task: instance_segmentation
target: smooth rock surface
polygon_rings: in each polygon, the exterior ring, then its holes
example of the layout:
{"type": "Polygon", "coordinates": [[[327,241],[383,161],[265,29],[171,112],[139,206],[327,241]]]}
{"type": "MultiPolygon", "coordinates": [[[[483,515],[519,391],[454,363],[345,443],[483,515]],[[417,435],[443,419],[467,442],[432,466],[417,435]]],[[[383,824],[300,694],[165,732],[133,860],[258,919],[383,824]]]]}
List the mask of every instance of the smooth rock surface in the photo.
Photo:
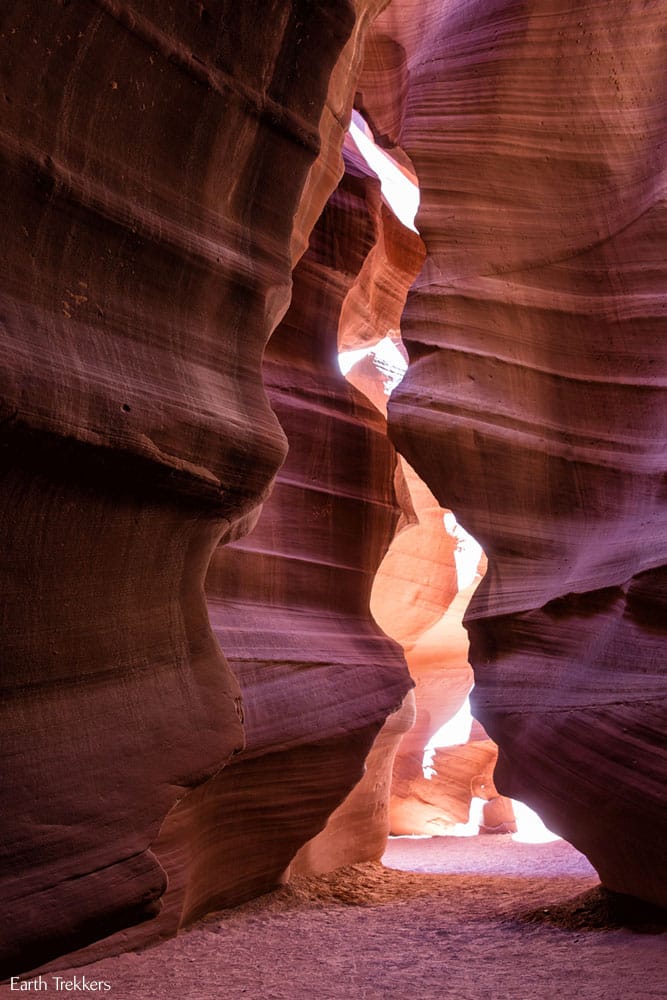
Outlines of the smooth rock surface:
{"type": "Polygon", "coordinates": [[[568,9],[549,1],[448,4],[407,0],[382,14],[359,87],[370,122],[407,152],[419,178],[422,199],[417,224],[429,256],[408,300],[402,328],[412,364],[388,409],[392,439],[439,499],[483,545],[490,567],[468,610],[475,711],[500,747],[499,790],[529,803],[553,829],[586,853],[609,888],[664,904],[667,898],[662,859],[665,825],[665,531],[665,180],[664,11],[659,3],[629,2],[620,7],[587,3],[568,9]]]}
{"type": "MultiPolygon", "coordinates": [[[[0,339],[3,558],[0,573],[3,636],[1,888],[2,971],[12,975],[102,938],[102,952],[173,929],[170,905],[159,915],[168,877],[160,830],[177,802],[193,804],[188,793],[215,775],[245,743],[239,688],[210,627],[202,585],[218,539],[236,537],[250,528],[286,451],[285,436],[267,401],[260,368],[265,343],[289,305],[292,268],[342,170],[340,155],[365,29],[383,3],[318,0],[298,5],[216,2],[175,6],[149,0],[65,4],[9,1],[0,11],[0,157],[3,173],[0,339]]],[[[192,836],[207,834],[208,805],[203,802],[171,835],[167,850],[177,857],[193,849],[192,836]]],[[[178,907],[196,913],[203,904],[195,871],[191,899],[178,907]]],[[[256,873],[257,890],[272,881],[256,873]]]]}
{"type": "MultiPolygon", "coordinates": [[[[303,871],[339,863],[357,849],[376,857],[386,823],[387,757],[410,714],[402,657],[367,617],[372,580],[397,516],[391,491],[394,458],[379,417],[334,372],[336,338],[346,347],[397,332],[406,276],[420,269],[421,245],[400,239],[376,188],[348,150],[349,175],[294,279],[293,307],[267,350],[292,296],[292,274],[344,169],[340,153],[353,99],[408,173],[412,162],[423,192],[418,224],[428,255],[401,320],[412,366],[390,407],[391,438],[432,492],[484,546],[490,568],[468,612],[477,714],[500,747],[497,788],[525,801],[591,859],[609,889],[665,904],[665,566],[664,13],[656,0],[570,7],[551,1],[395,0],[377,22],[359,75],[365,36],[385,0],[296,0],[289,4],[99,0],[85,4],[6,0],[0,12],[0,158],[3,174],[0,316],[0,578],[2,642],[0,880],[0,975],[107,954],[170,934],[194,916],[275,885],[300,847],[303,871]],[[286,432],[293,449],[255,534],[247,539],[286,454],[286,432]],[[343,805],[388,714],[366,781],[343,805]]],[[[415,650],[450,598],[448,579],[417,588],[416,620],[399,624],[415,650]]]]}
{"type": "MultiPolygon", "coordinates": [[[[364,762],[385,718],[391,717],[360,785],[328,824],[323,836],[303,849],[293,870],[324,871],[357,860],[377,860],[382,854],[389,828],[387,811],[393,751],[412,716],[398,712],[411,683],[400,647],[385,636],[370,615],[369,604],[375,573],[393,534],[398,516],[393,486],[396,455],[388,440],[384,418],[343,378],[336,359],[344,305],[358,282],[369,283],[369,259],[376,279],[381,275],[390,242],[393,272],[399,273],[400,232],[386,231],[378,180],[349,158],[346,146],[346,172],[313,231],[309,248],[295,270],[291,307],[267,346],[263,368],[266,391],[289,441],[289,454],[255,528],[246,538],[216,550],[206,582],[211,622],[243,692],[246,747],[215,783],[237,783],[236,770],[259,774],[288,750],[290,763],[281,767],[281,794],[275,797],[266,786],[250,828],[239,822],[222,801],[217,829],[222,852],[238,840],[233,876],[238,880],[244,864],[261,865],[277,881],[299,847],[324,827],[331,813],[364,774],[364,762]],[[282,846],[275,833],[289,823],[292,839],[282,846]],[[324,755],[319,748],[327,740],[330,751],[324,755]]],[[[227,897],[221,880],[219,900],[238,902],[234,893],[227,897]]],[[[413,273],[403,279],[405,293],[413,273]]]]}

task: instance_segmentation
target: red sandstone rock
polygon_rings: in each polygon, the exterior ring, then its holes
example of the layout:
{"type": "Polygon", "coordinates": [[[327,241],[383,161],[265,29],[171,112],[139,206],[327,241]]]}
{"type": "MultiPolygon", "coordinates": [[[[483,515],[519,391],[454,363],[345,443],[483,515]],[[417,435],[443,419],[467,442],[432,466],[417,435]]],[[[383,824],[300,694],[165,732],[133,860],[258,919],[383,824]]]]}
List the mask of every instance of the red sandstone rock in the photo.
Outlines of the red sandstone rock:
{"type": "Polygon", "coordinates": [[[289,871],[290,875],[324,872],[350,864],[351,859],[362,860],[380,860],[387,846],[387,836],[390,829],[390,799],[394,760],[401,737],[414,721],[415,714],[413,693],[409,692],[399,710],[388,717],[365,760],[364,775],[341,804],[330,816],[324,829],[301,849],[293,861],[289,871]]]}
{"type": "MultiPolygon", "coordinates": [[[[462,542],[460,528],[444,523],[453,516],[443,510],[412,468],[402,459],[397,474],[397,491],[404,511],[398,530],[375,577],[371,601],[372,614],[388,635],[402,644],[415,685],[414,724],[402,738],[394,764],[389,824],[392,833],[431,834],[468,819],[471,782],[480,765],[476,754],[459,747],[459,754],[435,753],[428,780],[423,771],[422,760],[444,724],[451,720],[463,705],[472,683],[472,672],[468,662],[468,640],[462,622],[481,554],[472,539],[462,542]],[[472,544],[472,564],[466,569],[469,579],[458,579],[464,570],[460,560],[472,544]]],[[[425,252],[418,236],[397,223],[386,208],[383,214],[386,240],[371,252],[344,304],[340,325],[340,341],[345,348],[358,351],[387,331],[384,338],[349,370],[347,377],[386,415],[387,400],[405,370],[399,323],[401,302],[407,292],[406,253],[401,254],[397,268],[391,246],[414,247],[411,274],[416,277],[425,252]],[[386,257],[389,266],[378,272],[375,254],[386,257]],[[367,275],[378,275],[369,282],[367,275]]],[[[488,740],[494,764],[498,753],[488,740]]]]}
{"type": "MultiPolygon", "coordinates": [[[[388,449],[365,406],[314,376],[312,435],[296,438],[303,450],[348,441],[338,409],[363,430],[348,458],[381,454],[382,483],[363,481],[353,536],[332,531],[325,502],[320,533],[290,522],[290,481],[282,479],[275,498],[298,546],[317,542],[317,566],[298,581],[290,614],[307,598],[301,666],[308,662],[319,706],[294,727],[292,688],[254,645],[258,685],[236,666],[247,692],[275,687],[279,707],[249,696],[246,731],[240,720],[240,687],[214,640],[204,601],[204,575],[219,539],[236,540],[252,526],[285,452],[284,436],[267,403],[260,372],[264,345],[288,306],[292,270],[342,169],[338,151],[356,80],[363,33],[382,3],[320,1],[294,8],[220,2],[173,9],[154,0],[61,5],[7,0],[0,14],[0,155],[4,170],[0,405],[3,665],[2,961],[10,974],[101,938],[100,953],[152,938],[217,903],[261,891],[353,785],[384,714],[400,700],[406,681],[361,606],[391,513],[372,518],[372,554],[335,608],[347,701],[319,661],[328,613],[324,553],[334,548],[333,580],[346,575],[341,556],[357,549],[363,501],[376,511],[384,505],[388,449]],[[233,811],[249,854],[239,866],[220,844],[219,815],[233,811]],[[377,674],[358,665],[379,649],[387,659],[377,674]],[[270,830],[262,829],[262,804],[271,801],[270,830]]],[[[439,501],[452,507],[489,552],[491,570],[469,613],[478,710],[501,747],[498,788],[525,799],[589,856],[611,889],[665,902],[662,871],[665,594],[661,319],[664,217],[662,83],[664,62],[657,3],[563,7],[543,0],[522,5],[395,0],[376,32],[357,99],[388,147],[400,141],[416,167],[422,189],[420,225],[430,257],[405,312],[412,368],[392,407],[395,439],[439,501]]],[[[288,397],[288,347],[266,363],[287,423],[300,409],[288,397]]],[[[336,831],[337,814],[305,864],[328,864],[348,835],[336,831]]],[[[377,241],[369,232],[351,265],[349,245],[330,273],[361,274],[377,241]]],[[[281,601],[292,583],[279,559],[261,582],[281,601]]],[[[234,658],[241,665],[244,633],[262,639],[245,604],[234,658]]],[[[384,284],[381,309],[394,309],[401,297],[384,284]]],[[[324,496],[342,500],[335,476],[324,496]]]]}
{"type": "MultiPolygon", "coordinates": [[[[393,541],[376,577],[371,606],[376,619],[390,635],[403,645],[410,672],[415,682],[416,722],[402,740],[396,756],[391,806],[391,831],[396,834],[425,834],[435,832],[431,821],[439,817],[440,826],[457,810],[447,803],[447,785],[460,783],[461,774],[449,775],[446,768],[449,758],[441,757],[432,764],[440,780],[435,794],[435,783],[425,780],[422,764],[427,746],[437,744],[438,732],[462,708],[474,680],[468,660],[468,638],[462,623],[463,616],[480,577],[476,573],[471,584],[457,576],[458,540],[444,527],[445,512],[413,470],[403,461],[403,467],[416,521],[403,528],[393,541]],[[424,812],[423,802],[437,802],[435,811],[424,812]]],[[[476,766],[473,755],[463,781],[467,794],[476,766]]],[[[458,815],[450,822],[464,822],[458,815]]],[[[473,552],[475,563],[480,556],[473,552]]]]}
{"type": "Polygon", "coordinates": [[[665,63],[660,4],[637,2],[618,7],[587,3],[568,9],[553,2],[447,4],[406,0],[387,9],[369,49],[369,74],[358,84],[370,122],[408,152],[419,178],[422,200],[417,222],[429,256],[408,300],[402,327],[412,363],[389,408],[393,440],[444,505],[448,505],[488,552],[489,570],[468,611],[476,711],[502,752],[496,780],[500,790],[532,805],[549,825],[586,853],[609,888],[664,904],[667,898],[662,857],[665,822],[664,799],[665,512],[664,495],[664,103],[660,99],[665,63]]]}
{"type": "MultiPolygon", "coordinates": [[[[369,749],[387,715],[398,710],[411,683],[400,648],[385,636],[370,616],[369,601],[376,570],[393,534],[398,512],[392,491],[396,455],[387,438],[385,421],[369,403],[343,379],[336,360],[341,307],[378,244],[383,244],[383,218],[378,181],[350,167],[311,235],[310,247],[295,270],[291,308],[268,344],[263,367],[266,390],[291,447],[255,529],[242,541],[217,549],[206,580],[211,623],[240,683],[244,702],[246,748],[214,782],[223,791],[217,824],[220,851],[226,856],[236,840],[232,878],[239,884],[246,864],[276,882],[298,849],[324,826],[333,810],[362,777],[369,749]],[[237,821],[226,787],[244,788],[235,772],[260,775],[289,750],[289,765],[282,766],[279,796],[265,788],[256,808],[262,819],[246,825],[237,821]],[[282,841],[275,831],[288,830],[282,841]]],[[[299,871],[380,857],[386,843],[388,784],[394,745],[405,724],[392,717],[370,770],[386,772],[382,788],[358,789],[345,821],[339,814],[318,844],[302,852],[299,871]]],[[[219,864],[216,902],[236,902],[239,894],[228,890],[219,864]]],[[[251,881],[245,895],[258,891],[251,881]]]]}
{"type": "MultiPolygon", "coordinates": [[[[250,526],[285,453],[285,438],[267,402],[259,369],[265,342],[289,303],[292,266],[340,173],[340,149],[365,27],[382,3],[316,1],[300,9],[220,2],[171,7],[155,0],[62,4],[8,1],[0,14],[0,157],[3,164],[0,443],[2,447],[3,749],[3,809],[0,931],[3,969],[11,974],[117,932],[100,947],[109,950],[170,926],[169,905],[156,920],[166,885],[165,868],[153,850],[167,813],[193,789],[217,773],[244,744],[237,684],[211,631],[203,596],[204,574],[219,537],[236,538],[250,526]]],[[[185,804],[171,825],[168,850],[206,869],[207,802],[187,818],[185,804]]],[[[182,910],[200,911],[200,883],[193,875],[182,910]]],[[[257,791],[277,772],[247,779],[257,791]]],[[[257,892],[267,882],[266,873],[256,873],[257,892]]]]}

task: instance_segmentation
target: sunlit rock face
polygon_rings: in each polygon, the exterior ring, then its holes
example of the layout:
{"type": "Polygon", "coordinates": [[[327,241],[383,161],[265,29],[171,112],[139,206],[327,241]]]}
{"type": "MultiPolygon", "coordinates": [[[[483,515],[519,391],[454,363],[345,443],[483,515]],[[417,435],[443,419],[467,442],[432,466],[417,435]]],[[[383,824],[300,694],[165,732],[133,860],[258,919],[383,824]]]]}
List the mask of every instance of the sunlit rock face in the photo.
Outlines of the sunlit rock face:
{"type": "MultiPolygon", "coordinates": [[[[262,388],[261,360],[265,342],[290,302],[291,269],[341,172],[340,155],[364,29],[382,3],[318,2],[294,5],[218,2],[172,6],[153,0],[64,4],[8,0],[0,13],[3,191],[0,332],[3,557],[0,570],[3,633],[1,971],[11,975],[103,938],[106,951],[171,931],[179,914],[198,911],[197,882],[180,862],[207,824],[209,803],[189,800],[188,793],[219,771],[244,744],[239,685],[210,630],[203,593],[204,574],[218,539],[247,531],[285,453],[285,439],[262,388]],[[176,906],[163,906],[164,887],[171,878],[181,896],[176,906]],[[195,808],[170,813],[182,798],[195,808]]],[[[281,772],[277,757],[262,778],[264,786],[281,772]]],[[[344,731],[331,723],[322,740],[341,740],[344,731]]],[[[378,703],[366,719],[370,728],[381,711],[378,703]]]]}
{"type": "MultiPolygon", "coordinates": [[[[396,477],[397,495],[401,505],[401,517],[393,540],[375,576],[371,597],[371,610],[380,627],[402,646],[414,685],[414,722],[401,739],[394,761],[388,822],[392,833],[431,835],[468,821],[472,781],[480,771],[479,746],[432,754],[432,749],[467,741],[470,727],[453,738],[445,730],[465,705],[473,681],[468,658],[468,638],[461,620],[486,563],[480,547],[456,522],[451,511],[445,511],[413,469],[401,457],[396,477]],[[427,751],[431,757],[427,775],[423,764],[427,751]]],[[[340,338],[349,352],[342,355],[344,365],[352,361],[346,377],[386,416],[387,400],[405,373],[406,361],[400,334],[400,316],[391,309],[377,309],[378,304],[387,305],[384,281],[369,289],[359,280],[347,298],[341,319],[340,338]],[[389,326],[384,339],[369,347],[368,338],[389,326]],[[367,323],[371,305],[375,305],[375,323],[367,323]]],[[[419,237],[402,227],[402,244],[413,247],[411,277],[417,276],[425,251],[419,237]]],[[[482,760],[495,765],[498,750],[486,737],[482,760]]],[[[407,292],[407,284],[394,267],[392,289],[407,292]]]]}
{"type": "MultiPolygon", "coordinates": [[[[405,832],[433,835],[473,836],[485,832],[516,832],[511,801],[499,798],[493,783],[493,772],[497,759],[498,751],[479,723],[468,718],[467,732],[456,734],[454,725],[451,737],[441,735],[437,745],[425,754],[417,775],[413,776],[409,786],[409,795],[404,796],[399,808],[393,803],[393,811],[406,827],[405,832]]],[[[400,788],[400,775],[395,784],[400,788]]]]}
{"type": "MultiPolygon", "coordinates": [[[[389,826],[391,833],[431,835],[462,826],[479,831],[470,815],[474,781],[486,767],[489,787],[498,750],[485,734],[463,746],[471,733],[467,697],[473,680],[468,658],[468,639],[461,620],[486,563],[480,546],[458,525],[451,511],[445,511],[413,469],[401,457],[395,480],[402,513],[396,533],[376,574],[371,595],[371,610],[377,623],[402,646],[416,691],[403,711],[413,713],[414,720],[396,750],[391,783],[389,826]],[[457,718],[466,708],[468,725],[465,731],[457,718]]],[[[383,209],[383,240],[373,249],[345,301],[339,328],[341,363],[349,382],[358,387],[386,418],[388,398],[404,376],[407,360],[400,334],[400,316],[407,290],[423,264],[425,249],[412,223],[419,196],[414,173],[404,152],[395,147],[383,156],[380,147],[371,147],[364,133],[370,131],[356,112],[350,130],[355,143],[382,179],[383,193],[404,222],[400,227],[388,208],[383,209]]],[[[375,762],[385,741],[379,739],[367,761],[367,775],[354,794],[361,799],[363,783],[379,790],[375,762]]],[[[342,816],[335,814],[327,827],[338,832],[342,827],[342,816]]],[[[396,731],[393,718],[387,725],[387,736],[396,731]]],[[[481,824],[482,799],[477,796],[481,824]]]]}
{"type": "Polygon", "coordinates": [[[403,459],[401,463],[403,492],[409,499],[409,512],[378,571],[373,590],[371,608],[378,623],[403,646],[410,672],[415,682],[415,723],[402,739],[395,760],[390,812],[391,833],[432,835],[468,818],[459,815],[459,799],[467,811],[470,783],[478,768],[474,754],[456,760],[455,774],[450,771],[451,754],[432,759],[428,779],[424,771],[424,756],[428,748],[466,742],[469,733],[459,733],[452,739],[442,731],[465,704],[474,679],[468,660],[468,636],[461,622],[485,563],[480,547],[456,525],[452,513],[446,513],[413,469],[403,459]],[[465,789],[463,797],[453,790],[458,785],[465,789]],[[467,556],[465,567],[461,556],[467,556]]]}
{"type": "Polygon", "coordinates": [[[365,760],[363,776],[338,807],[331,813],[323,830],[302,847],[289,868],[290,875],[330,871],[338,867],[366,860],[380,860],[386,849],[390,825],[390,806],[394,759],[402,737],[414,722],[415,715],[413,691],[409,691],[399,709],[388,716],[373,743],[365,760]]]}
{"type": "Polygon", "coordinates": [[[449,3],[404,1],[382,14],[359,88],[369,122],[390,142],[399,141],[415,165],[422,192],[417,224],[430,256],[408,300],[402,328],[412,363],[389,408],[393,440],[437,496],[483,545],[490,566],[468,612],[477,714],[501,748],[496,780],[500,791],[530,803],[550,826],[588,854],[608,888],[665,903],[664,863],[664,695],[665,606],[664,399],[664,59],[661,4],[637,1],[622,5],[530,3],[449,3]]]}

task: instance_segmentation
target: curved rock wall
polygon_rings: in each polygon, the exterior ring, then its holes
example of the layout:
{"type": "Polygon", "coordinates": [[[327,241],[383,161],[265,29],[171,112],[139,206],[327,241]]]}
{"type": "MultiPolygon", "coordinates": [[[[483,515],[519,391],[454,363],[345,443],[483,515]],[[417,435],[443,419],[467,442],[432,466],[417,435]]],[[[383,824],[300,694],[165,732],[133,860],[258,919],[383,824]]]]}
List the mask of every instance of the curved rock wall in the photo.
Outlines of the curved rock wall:
{"type": "Polygon", "coordinates": [[[166,5],[155,0],[100,0],[83,4],[8,1],[0,13],[0,152],[4,181],[0,324],[3,561],[0,570],[3,628],[1,969],[11,975],[101,938],[107,950],[158,932],[167,870],[151,846],[174,803],[215,773],[244,745],[238,687],[210,628],[203,593],[204,574],[218,539],[247,531],[285,453],[285,440],[262,386],[260,365],[266,340],[289,304],[292,266],[341,171],[339,152],[365,26],[383,3],[313,1],[282,6],[222,1],[166,5]]]}
{"type": "MultiPolygon", "coordinates": [[[[369,257],[383,237],[383,216],[378,181],[361,173],[348,161],[346,173],[311,235],[310,247],[295,269],[291,307],[267,346],[263,367],[267,395],[289,440],[289,454],[255,528],[245,539],[217,549],[206,582],[211,623],[243,691],[246,748],[215,781],[221,795],[218,816],[212,827],[213,850],[232,857],[233,888],[226,890],[221,863],[216,877],[201,878],[206,891],[227,903],[257,892],[257,881],[246,881],[245,867],[277,882],[299,848],[323,828],[329,816],[364,774],[364,761],[387,715],[398,711],[411,682],[400,649],[377,627],[368,610],[374,575],[393,533],[398,513],[392,489],[396,456],[379,413],[342,377],[336,359],[341,307],[369,257]],[[239,821],[233,789],[255,787],[254,810],[247,824],[239,821]]],[[[381,856],[386,840],[388,787],[356,792],[355,805],[330,825],[326,836],[301,853],[298,869],[321,869],[381,856]]],[[[391,769],[392,749],[404,724],[392,717],[392,741],[384,740],[378,768],[391,769]]],[[[204,788],[194,796],[213,794],[204,788]]]]}
{"type": "MultiPolygon", "coordinates": [[[[468,639],[461,620],[486,562],[478,545],[458,527],[451,511],[445,511],[413,469],[401,457],[395,481],[402,512],[397,531],[376,574],[371,595],[371,611],[378,624],[403,647],[415,690],[404,713],[412,712],[414,721],[400,741],[393,765],[388,825],[393,834],[433,834],[467,821],[473,780],[480,770],[479,735],[474,744],[431,754],[438,741],[467,740],[459,725],[455,738],[441,729],[463,708],[473,680],[468,658],[468,639]],[[427,772],[422,764],[428,751],[432,759],[427,772]]],[[[399,328],[407,290],[421,270],[426,251],[418,234],[405,227],[386,206],[382,216],[384,237],[370,253],[342,308],[338,337],[346,350],[365,352],[346,373],[346,379],[362,391],[386,418],[388,397],[403,376],[407,362],[399,328]]],[[[416,188],[416,179],[406,154],[385,135],[379,137],[392,146],[388,155],[416,188]]],[[[387,183],[394,205],[405,219],[405,193],[387,183]]],[[[485,735],[484,758],[490,775],[498,751],[485,735]]],[[[396,51],[383,37],[379,46],[381,58],[396,51]]],[[[370,772],[380,748],[380,740],[366,763],[370,772]]],[[[370,72],[365,65],[359,86],[366,87],[370,72]]],[[[363,104],[363,91],[354,100],[363,104]]],[[[377,57],[370,64],[377,70],[377,57]]]]}
{"type": "MultiPolygon", "coordinates": [[[[85,4],[6,0],[0,12],[0,157],[3,169],[0,347],[2,682],[1,974],[13,974],[88,945],[104,952],[169,932],[204,909],[272,885],[301,842],[317,831],[356,778],[382,720],[407,689],[399,658],[366,618],[367,589],[395,513],[386,488],[391,454],[367,406],[323,370],[333,359],[333,309],[368,264],[378,234],[358,230],[339,258],[335,225],[302,268],[293,313],[267,352],[268,389],[296,446],[259,533],[213,566],[209,578],[215,627],[231,650],[235,674],[221,654],[207,614],[203,580],[219,540],[235,541],[252,527],[287,448],[261,382],[263,348],[290,303],[291,271],[343,169],[339,154],[366,30],[384,0],[295,0],[290,4],[93,0],[85,4]],[[250,568],[263,574],[261,595],[283,612],[285,661],[275,668],[275,631],[253,617],[250,568]],[[216,830],[222,808],[235,810],[248,852],[239,864],[237,833],[220,845],[216,830]],[[321,308],[327,327],[321,345],[302,336],[321,308]],[[299,395],[287,372],[300,352],[299,395]],[[359,535],[370,540],[367,558],[358,563],[359,535]],[[283,551],[287,526],[297,548],[283,551]],[[292,726],[297,701],[304,728],[292,726]]],[[[608,887],[663,903],[664,759],[664,409],[664,50],[660,6],[652,0],[564,8],[556,2],[393,0],[374,35],[356,99],[385,143],[402,145],[415,164],[423,193],[419,226],[430,254],[402,321],[413,364],[390,409],[394,439],[442,504],[452,508],[489,554],[490,570],[468,613],[478,713],[500,747],[499,791],[524,799],[591,858],[608,887]]],[[[345,838],[333,819],[305,866],[347,856],[345,838]]],[[[401,300],[384,286],[383,309],[401,300]]]]}
{"type": "Polygon", "coordinates": [[[666,903],[661,856],[665,824],[663,731],[664,725],[665,576],[664,413],[665,53],[661,4],[641,1],[621,5],[580,4],[567,10],[550,0],[454,3],[404,1],[382,14],[359,87],[369,118],[393,142],[397,115],[404,109],[399,139],[415,166],[423,198],[417,221],[429,258],[409,297],[402,328],[412,364],[388,412],[393,440],[439,499],[485,547],[490,569],[473,600],[467,618],[475,677],[475,710],[501,750],[496,782],[502,792],[530,803],[547,823],[587,854],[609,888],[666,903]]]}

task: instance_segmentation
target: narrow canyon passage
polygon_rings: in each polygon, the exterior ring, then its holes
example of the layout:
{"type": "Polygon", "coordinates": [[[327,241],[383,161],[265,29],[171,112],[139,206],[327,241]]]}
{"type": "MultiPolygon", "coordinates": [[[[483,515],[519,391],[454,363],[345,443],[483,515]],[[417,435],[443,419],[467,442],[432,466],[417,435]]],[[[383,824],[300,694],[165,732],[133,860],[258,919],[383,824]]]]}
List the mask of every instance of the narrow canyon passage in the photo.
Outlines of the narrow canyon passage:
{"type": "Polygon", "coordinates": [[[102,992],[113,998],[304,998],[665,997],[660,936],[612,927],[606,892],[665,907],[667,557],[664,238],[667,230],[664,4],[649,0],[613,4],[499,0],[178,0],[4,0],[0,5],[0,160],[3,170],[0,271],[0,974],[0,996],[50,990],[60,997],[102,992]],[[563,841],[516,844],[526,805],[563,841]],[[596,930],[571,901],[599,884],[596,930]]]}
{"type": "MultiPolygon", "coordinates": [[[[323,876],[305,877],[239,907],[215,913],[177,937],[141,953],[131,952],[82,968],[45,974],[67,981],[86,979],[109,982],[114,1000],[163,1000],[166,996],[192,1000],[333,1000],[340,997],[368,1000],[484,1000],[506,996],[521,1000],[542,1000],[564,997],[580,1000],[624,1000],[631,997],[663,999],[667,985],[663,936],[624,929],[567,929],[524,919],[529,911],[543,912],[597,885],[598,880],[588,861],[566,842],[521,845],[508,836],[391,838],[382,865],[368,862],[323,876]]],[[[60,990],[58,997],[79,997],[80,991],[60,990]]]]}

